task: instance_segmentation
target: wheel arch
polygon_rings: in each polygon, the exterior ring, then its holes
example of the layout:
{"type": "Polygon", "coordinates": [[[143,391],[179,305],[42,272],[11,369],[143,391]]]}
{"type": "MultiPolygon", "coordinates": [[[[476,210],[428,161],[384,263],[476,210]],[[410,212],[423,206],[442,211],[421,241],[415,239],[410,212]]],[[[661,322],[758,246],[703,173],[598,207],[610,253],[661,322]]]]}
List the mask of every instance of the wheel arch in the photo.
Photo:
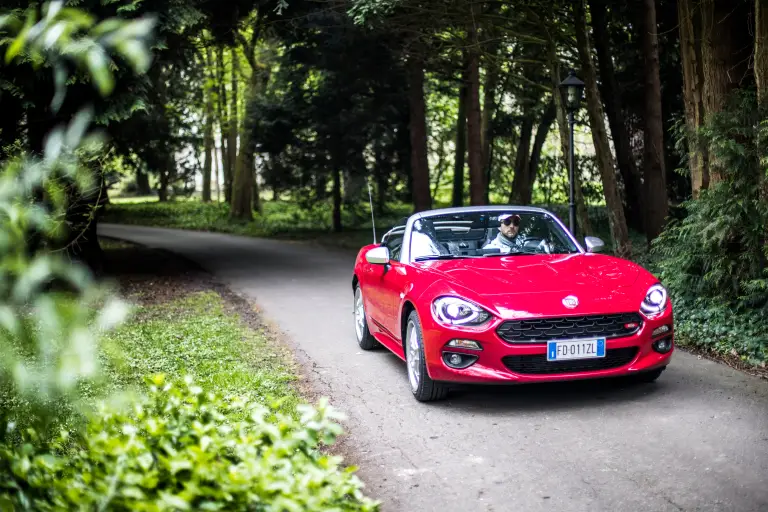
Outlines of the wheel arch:
{"type": "Polygon", "coordinates": [[[406,300],[402,306],[400,318],[400,326],[401,346],[402,344],[404,347],[406,335],[407,330],[408,320],[412,312],[417,310],[415,306],[411,300],[406,300]]]}

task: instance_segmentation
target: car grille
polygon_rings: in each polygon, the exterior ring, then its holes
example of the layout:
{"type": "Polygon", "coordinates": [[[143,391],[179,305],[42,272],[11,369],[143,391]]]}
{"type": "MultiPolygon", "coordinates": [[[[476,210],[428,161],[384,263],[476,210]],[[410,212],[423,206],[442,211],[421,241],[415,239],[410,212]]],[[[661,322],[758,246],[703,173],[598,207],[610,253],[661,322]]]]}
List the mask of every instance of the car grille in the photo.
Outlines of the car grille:
{"type": "Polygon", "coordinates": [[[507,356],[502,359],[503,364],[511,371],[522,374],[557,374],[603,370],[618,368],[629,364],[636,356],[638,352],[638,347],[625,347],[627,348],[608,349],[604,358],[558,361],[547,361],[546,354],[514,356],[507,356]]]}
{"type": "Polygon", "coordinates": [[[497,329],[498,335],[505,341],[509,343],[541,343],[551,340],[568,340],[588,338],[604,338],[608,339],[628,336],[638,332],[642,325],[642,319],[638,313],[625,313],[623,314],[580,316],[518,320],[504,322],[497,329]],[[628,327],[627,324],[637,324],[633,327],[628,327]]]}

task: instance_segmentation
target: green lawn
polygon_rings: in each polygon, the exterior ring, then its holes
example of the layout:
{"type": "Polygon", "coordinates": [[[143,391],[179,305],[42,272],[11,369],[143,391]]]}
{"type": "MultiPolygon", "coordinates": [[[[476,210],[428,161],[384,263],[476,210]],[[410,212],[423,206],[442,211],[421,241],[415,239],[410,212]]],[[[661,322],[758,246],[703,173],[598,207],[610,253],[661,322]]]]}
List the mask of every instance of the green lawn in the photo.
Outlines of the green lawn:
{"type": "Polygon", "coordinates": [[[232,394],[249,394],[261,401],[282,400],[285,411],[292,411],[300,399],[291,383],[296,379],[290,366],[288,356],[263,334],[246,326],[236,314],[225,311],[225,305],[218,293],[207,291],[192,293],[172,301],[138,306],[128,322],[107,336],[105,341],[118,352],[118,362],[107,365],[108,378],[115,391],[143,386],[144,376],[163,373],[173,378],[189,375],[206,390],[222,395],[232,394]]]}

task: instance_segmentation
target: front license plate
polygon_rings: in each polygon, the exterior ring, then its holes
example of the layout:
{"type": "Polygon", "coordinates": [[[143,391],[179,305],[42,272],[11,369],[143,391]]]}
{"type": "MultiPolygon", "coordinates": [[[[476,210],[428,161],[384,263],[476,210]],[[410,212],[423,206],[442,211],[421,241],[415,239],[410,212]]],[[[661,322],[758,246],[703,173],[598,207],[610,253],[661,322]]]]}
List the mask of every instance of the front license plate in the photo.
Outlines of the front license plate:
{"type": "Polygon", "coordinates": [[[549,341],[547,345],[547,361],[554,361],[580,359],[601,358],[605,357],[606,344],[604,339],[594,339],[592,340],[558,341],[549,341]]]}

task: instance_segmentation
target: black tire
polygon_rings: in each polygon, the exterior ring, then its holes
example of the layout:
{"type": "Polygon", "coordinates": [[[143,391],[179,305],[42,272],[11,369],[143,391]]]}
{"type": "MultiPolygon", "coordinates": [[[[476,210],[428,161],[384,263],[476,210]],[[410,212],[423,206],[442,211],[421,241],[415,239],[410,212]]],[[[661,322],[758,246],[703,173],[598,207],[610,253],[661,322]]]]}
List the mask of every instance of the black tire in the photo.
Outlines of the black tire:
{"type": "Polygon", "coordinates": [[[367,315],[365,312],[364,304],[362,301],[362,292],[360,286],[356,285],[353,304],[353,313],[355,316],[355,329],[357,341],[360,348],[367,351],[377,349],[380,345],[379,343],[370,332],[367,321],[367,315]],[[358,307],[362,310],[362,325],[358,325],[358,307]],[[360,301],[359,307],[358,304],[358,297],[360,301]]]}
{"type": "Polygon", "coordinates": [[[658,379],[664,371],[666,367],[661,368],[639,374],[636,377],[637,382],[644,383],[652,383],[658,379]]]}
{"type": "Polygon", "coordinates": [[[423,335],[419,319],[417,314],[414,310],[409,316],[403,343],[404,354],[406,359],[406,367],[409,384],[414,397],[421,402],[426,402],[435,401],[443,399],[447,396],[449,389],[445,383],[435,381],[430,378],[427,372],[423,342],[423,335]],[[419,369],[418,379],[415,383],[411,370],[411,359],[409,356],[409,350],[412,339],[410,335],[413,331],[417,334],[418,355],[419,357],[416,365],[419,369]]]}

